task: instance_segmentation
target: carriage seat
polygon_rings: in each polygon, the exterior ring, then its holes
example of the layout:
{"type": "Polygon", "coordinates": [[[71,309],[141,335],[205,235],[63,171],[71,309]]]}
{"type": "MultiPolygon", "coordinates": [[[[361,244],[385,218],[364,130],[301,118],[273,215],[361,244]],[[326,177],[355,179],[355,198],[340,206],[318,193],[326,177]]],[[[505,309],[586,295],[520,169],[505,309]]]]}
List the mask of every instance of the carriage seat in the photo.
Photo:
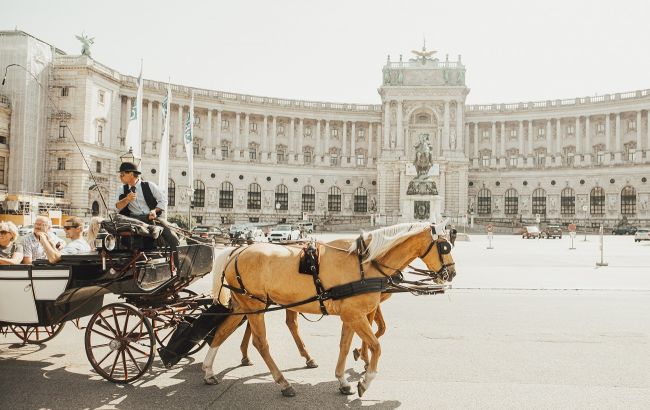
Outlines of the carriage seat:
{"type": "Polygon", "coordinates": [[[125,237],[137,236],[156,239],[161,235],[163,228],[159,226],[150,225],[139,220],[116,214],[110,219],[103,220],[101,223],[102,228],[107,231],[107,232],[116,236],[125,237]]]}

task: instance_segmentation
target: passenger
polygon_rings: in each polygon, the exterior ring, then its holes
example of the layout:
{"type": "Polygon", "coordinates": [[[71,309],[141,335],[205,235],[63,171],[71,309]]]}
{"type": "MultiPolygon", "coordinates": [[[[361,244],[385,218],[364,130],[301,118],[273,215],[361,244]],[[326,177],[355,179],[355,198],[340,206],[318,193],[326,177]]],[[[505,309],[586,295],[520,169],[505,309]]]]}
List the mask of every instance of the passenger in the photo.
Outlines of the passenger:
{"type": "MultiPolygon", "coordinates": [[[[167,206],[167,199],[155,183],[142,181],[140,177],[141,173],[133,163],[125,162],[120,165],[119,174],[122,183],[117,194],[117,201],[115,205],[120,214],[126,216],[137,219],[148,224],[152,225],[154,220],[158,220],[163,228],[162,236],[176,257],[176,251],[180,243],[176,234],[169,229],[168,224],[164,218],[164,213],[167,206]]],[[[176,267],[179,260],[175,259],[176,267]]]]}
{"type": "Polygon", "coordinates": [[[54,248],[49,241],[46,234],[42,232],[38,233],[40,243],[43,247],[50,263],[58,263],[61,259],[62,255],[71,255],[89,252],[91,251],[89,244],[82,238],[83,228],[83,220],[78,217],[72,217],[65,222],[63,227],[64,227],[67,239],[68,238],[72,240],[60,251],[54,248]]]}
{"type": "Polygon", "coordinates": [[[21,244],[15,243],[18,236],[18,231],[16,225],[12,222],[0,222],[0,265],[13,265],[18,264],[22,261],[24,252],[21,244]]]}
{"type": "Polygon", "coordinates": [[[48,259],[42,246],[39,241],[38,234],[40,232],[46,233],[49,241],[54,248],[60,250],[65,246],[65,242],[51,231],[51,220],[45,216],[38,216],[35,221],[34,225],[33,234],[24,237],[23,242],[24,253],[22,261],[23,264],[32,264],[35,259],[48,259]]]}

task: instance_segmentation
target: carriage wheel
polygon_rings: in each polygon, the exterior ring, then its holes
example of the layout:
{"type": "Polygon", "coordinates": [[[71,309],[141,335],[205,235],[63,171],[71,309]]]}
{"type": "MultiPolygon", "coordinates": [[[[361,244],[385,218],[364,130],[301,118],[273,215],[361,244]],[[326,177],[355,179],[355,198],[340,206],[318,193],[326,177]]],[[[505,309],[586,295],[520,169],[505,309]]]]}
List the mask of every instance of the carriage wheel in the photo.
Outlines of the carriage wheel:
{"type": "MultiPolygon", "coordinates": [[[[171,337],[178,325],[178,319],[191,321],[204,311],[207,309],[203,306],[200,306],[194,309],[189,309],[181,314],[172,315],[164,314],[158,316],[152,319],[152,324],[156,341],[160,347],[166,347],[171,337]]],[[[186,289],[182,289],[176,295],[178,299],[197,296],[196,292],[186,289]]],[[[203,341],[187,353],[187,356],[192,355],[199,351],[205,346],[206,342],[203,341]]]]}
{"type": "Polygon", "coordinates": [[[48,326],[11,325],[10,327],[13,333],[18,337],[26,344],[42,344],[54,338],[63,329],[65,322],[60,323],[48,326]]]}
{"type": "Polygon", "coordinates": [[[155,343],[153,329],[148,319],[139,311],[130,305],[119,303],[113,303],[105,306],[92,316],[87,326],[85,334],[85,346],[88,359],[95,370],[104,378],[115,383],[128,383],[137,379],[149,369],[153,362],[155,343]]]}

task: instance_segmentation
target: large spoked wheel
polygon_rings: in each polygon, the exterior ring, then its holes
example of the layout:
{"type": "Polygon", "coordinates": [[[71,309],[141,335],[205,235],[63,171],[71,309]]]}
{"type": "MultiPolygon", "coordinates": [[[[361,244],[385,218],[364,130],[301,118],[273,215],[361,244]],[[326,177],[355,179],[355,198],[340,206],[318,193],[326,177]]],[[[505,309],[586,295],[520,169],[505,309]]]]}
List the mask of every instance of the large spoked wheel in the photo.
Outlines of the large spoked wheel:
{"type": "Polygon", "coordinates": [[[137,379],[149,369],[154,359],[155,345],[154,332],[148,319],[139,311],[130,305],[119,303],[106,305],[92,316],[86,329],[85,336],[85,346],[88,359],[95,370],[104,378],[115,383],[128,383],[137,379]]]}
{"type": "Polygon", "coordinates": [[[52,339],[61,332],[66,322],[61,323],[48,326],[40,326],[18,325],[11,325],[10,327],[13,333],[18,337],[26,344],[42,344],[52,339]]]}
{"type": "MultiPolygon", "coordinates": [[[[191,322],[207,308],[203,306],[199,306],[199,307],[175,314],[162,314],[152,319],[152,323],[155,337],[157,342],[160,347],[165,347],[167,346],[172,335],[178,326],[180,322],[185,321],[191,322]]],[[[176,299],[180,300],[198,295],[194,292],[187,289],[181,289],[175,296],[176,299]]],[[[188,352],[187,356],[193,355],[199,351],[205,346],[206,342],[204,341],[188,352]]]]}

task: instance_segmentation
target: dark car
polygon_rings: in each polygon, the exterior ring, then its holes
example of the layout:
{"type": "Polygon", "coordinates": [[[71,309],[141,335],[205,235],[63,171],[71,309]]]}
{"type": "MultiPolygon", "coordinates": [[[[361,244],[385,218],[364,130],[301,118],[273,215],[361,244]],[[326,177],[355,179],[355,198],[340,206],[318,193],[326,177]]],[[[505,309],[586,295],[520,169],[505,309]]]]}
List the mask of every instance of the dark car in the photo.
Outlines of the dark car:
{"type": "Polygon", "coordinates": [[[540,234],[541,238],[546,238],[548,239],[553,238],[557,238],[561,239],[562,237],[562,230],[560,226],[556,225],[550,225],[545,228],[544,229],[540,234]]]}
{"type": "Polygon", "coordinates": [[[612,234],[615,235],[633,235],[636,233],[637,229],[636,227],[628,225],[619,225],[612,230],[612,234]]]}
{"type": "Polygon", "coordinates": [[[522,234],[522,238],[525,239],[535,239],[540,237],[540,231],[538,227],[536,226],[525,226],[523,229],[522,234]]]}

